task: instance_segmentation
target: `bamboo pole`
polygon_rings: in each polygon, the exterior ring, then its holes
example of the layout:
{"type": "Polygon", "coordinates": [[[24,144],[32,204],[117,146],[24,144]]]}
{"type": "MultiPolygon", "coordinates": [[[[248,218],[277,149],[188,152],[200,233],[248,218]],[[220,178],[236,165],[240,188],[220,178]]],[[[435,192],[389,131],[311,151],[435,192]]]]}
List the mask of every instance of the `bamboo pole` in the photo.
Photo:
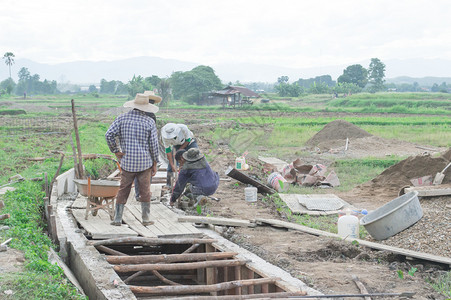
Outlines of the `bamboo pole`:
{"type": "Polygon", "coordinates": [[[117,272],[122,273],[126,272],[147,271],[157,270],[158,271],[174,271],[195,269],[202,268],[211,268],[229,266],[233,266],[244,265],[249,261],[239,260],[220,260],[218,261],[207,261],[186,263],[168,264],[153,264],[131,265],[116,265],[112,268],[117,272]]]}
{"type": "MultiPolygon", "coordinates": [[[[254,285],[269,284],[273,284],[279,280],[279,278],[259,278],[261,279],[246,280],[242,280],[219,283],[214,284],[210,285],[191,285],[169,286],[156,286],[152,287],[140,286],[129,286],[131,291],[136,294],[166,295],[174,295],[197,293],[208,293],[221,291],[234,288],[237,286],[245,286],[254,285]]],[[[234,297],[238,297],[238,295],[234,295],[234,297]]]]}
{"type": "Polygon", "coordinates": [[[134,237],[124,237],[122,238],[117,238],[95,241],[88,241],[87,244],[95,246],[102,245],[129,244],[147,246],[159,245],[168,244],[210,244],[218,241],[214,239],[200,239],[192,238],[176,239],[156,238],[134,237]]]}
{"type": "Polygon", "coordinates": [[[253,299],[257,299],[261,300],[265,299],[288,298],[294,296],[301,296],[307,294],[303,290],[298,292],[282,292],[276,293],[260,294],[238,295],[234,295],[212,296],[185,296],[173,298],[169,298],[165,297],[165,300],[236,300],[253,299]]]}
{"type": "MultiPolygon", "coordinates": [[[[235,280],[241,280],[241,266],[235,266],[235,280]]],[[[242,290],[241,286],[237,286],[236,288],[235,286],[235,293],[236,295],[240,295],[242,294],[242,290]]]]}
{"type": "Polygon", "coordinates": [[[69,138],[73,153],[74,166],[75,178],[77,179],[81,179],[79,172],[77,158],[76,152],[73,140],[71,135],[69,135],[69,138]]]}
{"type": "Polygon", "coordinates": [[[82,178],[84,177],[83,167],[82,156],[80,140],[79,135],[78,127],[75,109],[74,99],[71,99],[72,111],[73,116],[74,128],[77,146],[78,158],[78,163],[79,177],[82,178]]]}
{"type": "Polygon", "coordinates": [[[170,254],[152,255],[122,256],[110,256],[106,257],[107,261],[111,264],[135,264],[158,263],[167,263],[182,262],[205,261],[232,258],[238,254],[234,252],[213,252],[211,253],[199,253],[177,254],[170,254]]]}

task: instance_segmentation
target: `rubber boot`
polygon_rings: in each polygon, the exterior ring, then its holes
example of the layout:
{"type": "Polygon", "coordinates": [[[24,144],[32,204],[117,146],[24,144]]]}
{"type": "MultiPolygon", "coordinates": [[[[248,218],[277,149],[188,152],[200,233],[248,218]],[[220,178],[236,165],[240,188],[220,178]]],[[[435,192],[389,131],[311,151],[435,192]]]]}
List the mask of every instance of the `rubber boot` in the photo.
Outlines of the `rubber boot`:
{"type": "Polygon", "coordinates": [[[121,226],[122,222],[122,218],[123,212],[125,205],[126,204],[116,204],[115,207],[115,213],[114,220],[109,224],[116,226],[121,226]]]}
{"type": "Polygon", "coordinates": [[[150,221],[150,202],[141,202],[142,214],[142,223],[145,227],[146,226],[154,224],[154,222],[152,221],[150,221]]]}

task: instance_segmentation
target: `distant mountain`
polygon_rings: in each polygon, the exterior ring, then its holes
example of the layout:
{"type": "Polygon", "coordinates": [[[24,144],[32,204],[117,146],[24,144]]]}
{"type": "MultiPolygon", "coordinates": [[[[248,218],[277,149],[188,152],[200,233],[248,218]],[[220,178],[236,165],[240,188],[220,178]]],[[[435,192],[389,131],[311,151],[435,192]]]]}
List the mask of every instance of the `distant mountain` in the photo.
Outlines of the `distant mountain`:
{"type": "MultiPolygon", "coordinates": [[[[39,74],[41,79],[55,80],[59,83],[87,84],[99,84],[101,79],[112,80],[119,80],[126,83],[135,75],[146,77],[153,75],[161,77],[169,77],[175,71],[188,71],[201,64],[171,59],[166,59],[155,57],[136,57],[122,60],[93,62],[89,61],[80,61],[56,64],[44,64],[25,59],[16,59],[12,67],[13,78],[17,83],[17,73],[23,67],[27,67],[31,74],[39,74]]],[[[279,76],[288,76],[291,83],[301,78],[306,79],[328,74],[335,80],[341,75],[346,67],[355,64],[359,64],[368,69],[370,58],[366,61],[355,62],[344,65],[329,66],[310,68],[291,68],[259,64],[246,63],[238,64],[224,64],[210,65],[215,71],[218,76],[224,83],[240,81],[244,83],[249,82],[276,82],[279,76]]],[[[432,85],[434,83],[440,84],[444,81],[451,85],[451,60],[429,59],[386,60],[380,59],[386,64],[386,82],[410,83],[417,82],[421,85],[432,85]],[[422,84],[423,80],[428,84],[422,84]]],[[[4,65],[0,69],[0,81],[9,77],[7,65],[4,65]]]]}
{"type": "Polygon", "coordinates": [[[416,82],[421,86],[425,86],[430,87],[435,83],[439,85],[444,82],[447,84],[451,84],[451,77],[430,77],[432,76],[420,78],[404,76],[400,76],[400,77],[391,78],[386,80],[387,83],[393,83],[397,85],[402,84],[412,84],[416,82]]]}

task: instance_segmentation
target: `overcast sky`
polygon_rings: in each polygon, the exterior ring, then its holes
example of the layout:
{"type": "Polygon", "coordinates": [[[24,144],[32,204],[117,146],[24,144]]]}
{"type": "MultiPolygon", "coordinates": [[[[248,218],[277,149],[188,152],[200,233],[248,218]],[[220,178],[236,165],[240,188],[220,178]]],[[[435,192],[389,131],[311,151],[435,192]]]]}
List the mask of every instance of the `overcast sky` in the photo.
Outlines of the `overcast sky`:
{"type": "Polygon", "coordinates": [[[13,52],[17,58],[26,58],[42,63],[56,63],[82,60],[93,61],[105,61],[142,56],[151,56],[175,59],[207,65],[226,63],[246,62],[300,68],[350,64],[376,57],[383,61],[389,59],[430,58],[451,59],[451,7],[449,0],[438,1],[402,0],[377,1],[359,0],[324,1],[284,0],[226,0],[111,0],[107,1],[91,0],[66,1],[56,0],[2,0],[0,15],[0,53],[13,52]]]}

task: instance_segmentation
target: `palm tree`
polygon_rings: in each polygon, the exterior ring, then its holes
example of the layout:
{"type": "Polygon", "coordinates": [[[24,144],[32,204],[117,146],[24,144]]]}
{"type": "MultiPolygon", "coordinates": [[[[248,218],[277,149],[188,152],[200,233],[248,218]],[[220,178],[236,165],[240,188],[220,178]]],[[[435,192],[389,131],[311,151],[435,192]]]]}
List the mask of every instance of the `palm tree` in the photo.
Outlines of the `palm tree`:
{"type": "Polygon", "coordinates": [[[9,67],[9,75],[10,75],[9,77],[11,78],[11,67],[13,63],[14,65],[14,59],[12,58],[16,56],[11,52],[6,52],[3,57],[3,58],[5,61],[6,65],[10,66],[9,67]]]}

